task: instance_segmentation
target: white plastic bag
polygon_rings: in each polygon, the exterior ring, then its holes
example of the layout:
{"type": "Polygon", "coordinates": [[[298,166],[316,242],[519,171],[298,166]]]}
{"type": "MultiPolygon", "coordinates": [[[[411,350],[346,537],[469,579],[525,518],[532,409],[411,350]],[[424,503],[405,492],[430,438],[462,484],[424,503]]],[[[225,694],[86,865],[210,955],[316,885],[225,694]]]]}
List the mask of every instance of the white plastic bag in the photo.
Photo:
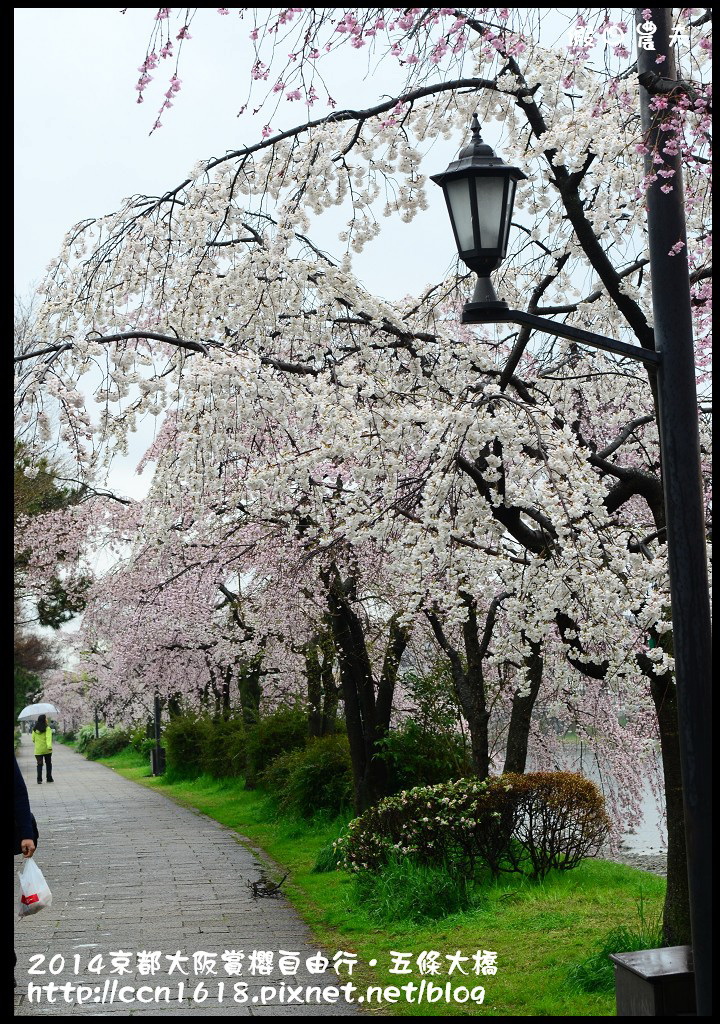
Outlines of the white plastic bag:
{"type": "Polygon", "coordinates": [[[18,872],[21,888],[21,896],[18,918],[34,914],[43,909],[50,906],[52,902],[52,894],[40,868],[33,858],[27,858],[24,864],[22,870],[18,872]]]}

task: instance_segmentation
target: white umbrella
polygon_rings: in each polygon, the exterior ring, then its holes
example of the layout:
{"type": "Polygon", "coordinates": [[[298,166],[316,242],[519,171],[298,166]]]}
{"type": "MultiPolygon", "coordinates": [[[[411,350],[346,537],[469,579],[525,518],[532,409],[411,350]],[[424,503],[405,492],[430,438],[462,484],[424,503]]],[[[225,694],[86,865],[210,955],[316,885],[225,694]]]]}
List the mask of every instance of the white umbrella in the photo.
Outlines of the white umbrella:
{"type": "Polygon", "coordinates": [[[51,703],[38,703],[24,707],[18,716],[18,721],[23,721],[37,719],[41,714],[50,715],[59,713],[57,708],[51,703]]]}

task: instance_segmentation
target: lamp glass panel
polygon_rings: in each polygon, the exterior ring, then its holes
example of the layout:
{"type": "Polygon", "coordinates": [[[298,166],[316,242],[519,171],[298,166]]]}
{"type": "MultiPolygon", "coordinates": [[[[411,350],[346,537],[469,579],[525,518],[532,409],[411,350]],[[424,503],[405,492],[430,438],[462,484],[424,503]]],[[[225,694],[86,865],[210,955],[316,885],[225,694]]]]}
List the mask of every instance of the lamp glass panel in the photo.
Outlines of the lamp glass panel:
{"type": "Polygon", "coordinates": [[[511,178],[508,182],[508,195],[501,242],[501,249],[503,257],[506,252],[509,234],[510,222],[514,204],[515,191],[517,182],[511,178]]]}
{"type": "Polygon", "coordinates": [[[480,249],[498,249],[501,243],[500,234],[502,223],[503,208],[504,176],[480,176],[475,179],[480,235],[480,249]]]}
{"type": "Polygon", "coordinates": [[[474,248],[472,218],[469,183],[466,178],[451,180],[445,186],[454,226],[458,241],[460,251],[469,251],[474,248]]]}

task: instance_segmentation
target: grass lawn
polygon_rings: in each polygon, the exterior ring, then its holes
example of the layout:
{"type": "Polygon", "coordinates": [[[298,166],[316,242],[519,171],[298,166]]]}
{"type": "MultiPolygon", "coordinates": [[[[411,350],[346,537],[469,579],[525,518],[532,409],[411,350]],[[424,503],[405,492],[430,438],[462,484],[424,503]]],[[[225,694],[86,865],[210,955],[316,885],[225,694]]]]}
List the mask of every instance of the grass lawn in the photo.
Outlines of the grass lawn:
{"type": "MultiPolygon", "coordinates": [[[[443,969],[439,976],[424,975],[436,984],[485,988],[484,1003],[447,1004],[444,999],[420,1007],[401,997],[395,1005],[383,1004],[382,1015],[432,1016],[615,1016],[614,992],[578,992],[568,978],[569,969],[592,954],[612,928],[622,925],[640,929],[639,902],[645,920],[657,920],[661,913],[666,880],[648,873],[605,861],[587,860],[571,872],[553,872],[541,883],[533,883],[513,875],[475,889],[473,909],[431,922],[384,924],[371,917],[366,906],[356,900],[354,879],[344,871],[312,872],[319,852],[341,834],[343,820],[306,823],[278,817],[272,800],[260,791],[245,791],[242,780],[214,780],[206,776],[194,781],[176,782],[150,777],[147,759],[129,750],[101,761],[124,776],[198,810],[236,831],[254,851],[263,851],[282,873],[290,871],[283,890],[325,949],[350,951],[359,955],[353,978],[358,987],[373,984],[398,986],[423,979],[414,960],[424,951],[438,951],[443,969]],[[494,976],[449,974],[446,954],[473,955],[478,949],[497,952],[497,972],[494,976]],[[410,953],[411,976],[391,972],[393,953],[410,953]]],[[[461,963],[467,971],[472,959],[461,963]]]]}

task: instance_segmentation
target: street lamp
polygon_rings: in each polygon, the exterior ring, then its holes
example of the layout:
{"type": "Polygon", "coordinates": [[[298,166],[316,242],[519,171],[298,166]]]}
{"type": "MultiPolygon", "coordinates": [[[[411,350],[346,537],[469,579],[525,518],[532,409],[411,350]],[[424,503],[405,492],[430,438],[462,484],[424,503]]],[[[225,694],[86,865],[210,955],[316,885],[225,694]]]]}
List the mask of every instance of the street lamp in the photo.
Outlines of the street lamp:
{"type": "MultiPolygon", "coordinates": [[[[521,170],[505,164],[481,138],[477,114],[473,114],[472,125],[473,140],[443,172],[429,177],[443,189],[459,254],[462,260],[479,275],[472,300],[464,305],[461,322],[471,324],[510,322],[638,360],[655,369],[659,362],[658,352],[631,345],[566,324],[520,310],[510,309],[506,302],[498,299],[489,277],[491,271],[497,268],[506,255],[511,216],[517,181],[527,177],[521,170]]],[[[521,332],[500,379],[500,386],[504,390],[529,340],[529,332],[521,332]]]]}
{"type": "Polygon", "coordinates": [[[431,180],[440,185],[443,189],[460,258],[479,276],[471,302],[465,306],[464,313],[471,313],[477,305],[485,309],[507,309],[507,303],[498,299],[489,276],[492,270],[497,268],[506,255],[511,218],[517,181],[527,177],[523,172],[505,164],[481,138],[477,113],[472,118],[472,140],[444,172],[431,176],[431,180]]]}
{"type": "MultiPolygon", "coordinates": [[[[655,345],[653,349],[629,344],[521,310],[511,309],[496,297],[488,276],[505,257],[515,183],[526,175],[504,165],[480,139],[477,118],[473,118],[473,141],[443,173],[430,177],[444,189],[460,257],[480,275],[472,301],[463,307],[462,323],[512,323],[635,359],[646,365],[657,390],[657,419],[661,448],[680,745],[697,1015],[710,1015],[712,985],[710,895],[712,886],[711,759],[711,630],[705,538],[704,497],[702,487],[689,275],[686,255],[675,256],[677,240],[686,238],[680,155],[666,155],[666,166],[673,167],[675,184],[669,195],[662,192],[662,179],[652,180],[646,197],[655,345]],[[484,194],[486,183],[499,175],[504,187],[492,183],[484,194]],[[487,227],[503,225],[496,238],[487,227]],[[479,214],[480,209],[494,211],[493,215],[479,214]]],[[[669,93],[677,81],[670,35],[670,9],[651,9],[651,21],[658,26],[652,52],[638,48],[642,120],[652,153],[662,133],[649,106],[650,95],[643,79],[655,80],[655,52],[662,52],[669,77],[663,80],[669,93]]],[[[501,391],[507,387],[532,332],[521,331],[499,380],[501,391]]],[[[646,174],[652,174],[651,155],[647,156],[646,174]]],[[[637,22],[643,21],[643,9],[635,9],[637,22]]]]}

